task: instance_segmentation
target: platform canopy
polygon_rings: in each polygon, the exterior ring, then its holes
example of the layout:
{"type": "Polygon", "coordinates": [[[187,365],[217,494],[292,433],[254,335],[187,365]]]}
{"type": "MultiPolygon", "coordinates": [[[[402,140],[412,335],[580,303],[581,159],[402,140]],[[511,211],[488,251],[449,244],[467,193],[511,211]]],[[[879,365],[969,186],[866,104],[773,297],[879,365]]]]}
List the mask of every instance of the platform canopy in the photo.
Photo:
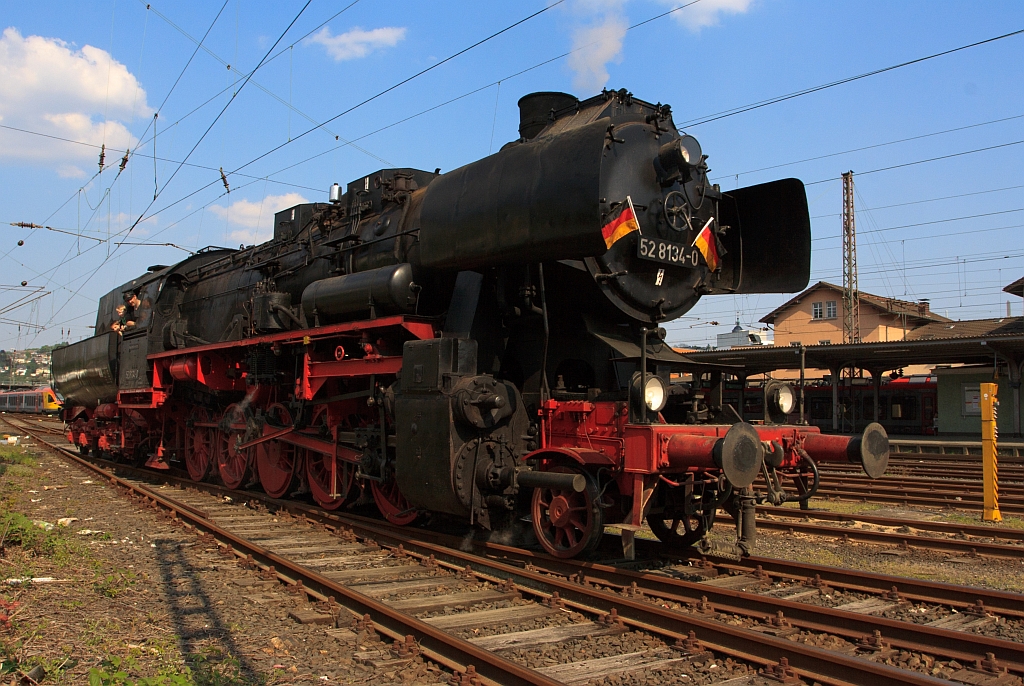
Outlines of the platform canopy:
{"type": "MultiPolygon", "coordinates": [[[[991,363],[997,360],[1019,370],[1024,358],[1024,316],[997,320],[941,323],[917,329],[913,340],[803,346],[805,367],[831,370],[854,367],[877,373],[912,365],[975,364],[991,363]],[[940,338],[942,333],[964,333],[940,338]]],[[[694,362],[742,367],[747,376],[783,369],[799,369],[801,346],[765,346],[685,353],[694,362]]]]}
{"type": "MultiPolygon", "coordinates": [[[[1024,372],[1024,316],[960,322],[939,322],[920,327],[912,332],[913,339],[896,341],[804,346],[769,346],[687,353],[687,357],[696,362],[714,365],[743,367],[740,376],[750,376],[782,369],[801,369],[801,361],[805,368],[830,370],[836,378],[841,369],[853,367],[868,371],[874,380],[874,417],[878,419],[878,392],[881,375],[887,371],[913,365],[1004,364],[1008,366],[1012,393],[1012,408],[1021,408],[1021,379],[1024,372]]],[[[833,385],[833,430],[838,429],[838,386],[833,385]]],[[[1013,415],[1013,431],[1016,436],[1022,433],[1022,412],[1012,409],[1013,415]]]]}

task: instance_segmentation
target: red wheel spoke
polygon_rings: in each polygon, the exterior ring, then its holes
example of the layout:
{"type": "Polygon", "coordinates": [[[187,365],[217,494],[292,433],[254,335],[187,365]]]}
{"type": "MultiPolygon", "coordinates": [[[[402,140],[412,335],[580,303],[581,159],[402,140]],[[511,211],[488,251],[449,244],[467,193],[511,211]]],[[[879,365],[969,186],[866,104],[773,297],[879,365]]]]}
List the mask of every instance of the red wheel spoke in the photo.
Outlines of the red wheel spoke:
{"type": "MultiPolygon", "coordinates": [[[[532,497],[531,512],[534,530],[537,539],[549,554],[562,558],[569,558],[584,554],[596,547],[603,529],[603,513],[596,503],[599,491],[595,480],[588,475],[585,492],[578,493],[570,489],[535,489],[532,497]]],[[[582,471],[575,467],[556,466],[548,470],[554,473],[578,474],[582,471]]]]}

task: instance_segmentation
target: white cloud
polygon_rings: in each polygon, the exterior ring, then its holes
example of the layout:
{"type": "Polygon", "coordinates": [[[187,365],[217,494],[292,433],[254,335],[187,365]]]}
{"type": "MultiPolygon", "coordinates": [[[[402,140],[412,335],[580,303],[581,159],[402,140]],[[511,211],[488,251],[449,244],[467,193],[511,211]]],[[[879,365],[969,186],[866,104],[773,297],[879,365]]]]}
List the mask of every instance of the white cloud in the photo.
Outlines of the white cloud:
{"type": "Polygon", "coordinates": [[[329,27],[325,27],[309,38],[307,42],[324,46],[328,54],[336,61],[341,61],[365,57],[372,51],[380,48],[393,47],[399,42],[404,39],[407,29],[403,27],[384,27],[366,31],[358,27],[341,34],[332,35],[329,27]]]}
{"type": "Polygon", "coordinates": [[[57,167],[56,172],[60,178],[84,178],[86,174],[83,170],[78,167],[71,164],[62,164],[57,167]]]}
{"type": "Polygon", "coordinates": [[[226,220],[228,223],[243,228],[226,233],[226,239],[232,243],[256,244],[270,239],[273,234],[273,218],[275,213],[293,206],[310,202],[300,194],[294,192],[281,195],[268,195],[260,201],[239,200],[226,207],[215,204],[209,208],[213,214],[226,220]]]}
{"type": "Polygon", "coordinates": [[[572,52],[567,61],[574,74],[573,85],[586,97],[605,86],[610,78],[606,66],[611,62],[620,62],[623,41],[628,25],[624,13],[625,0],[576,0],[570,6],[570,11],[575,14],[579,22],[572,32],[572,52]]]}
{"type": "MultiPolygon", "coordinates": [[[[722,15],[731,14],[741,14],[746,12],[754,0],[703,0],[696,4],[676,12],[671,15],[675,20],[694,32],[698,32],[702,28],[717,25],[722,15]]],[[[683,3],[678,0],[660,0],[661,3],[673,7],[677,7],[683,3]]]]}
{"type": "MultiPolygon", "coordinates": [[[[581,96],[585,97],[606,86],[609,79],[608,64],[621,62],[623,43],[629,23],[626,17],[625,9],[629,0],[573,0],[565,6],[574,19],[574,25],[571,32],[573,50],[568,59],[568,63],[574,74],[573,82],[581,96]]],[[[745,13],[754,0],[703,0],[676,12],[670,16],[694,33],[704,27],[716,25],[722,15],[745,13]]],[[[655,0],[660,4],[675,9],[685,4],[685,0],[655,0]]]]}
{"type": "MultiPolygon", "coordinates": [[[[108,148],[122,148],[135,143],[124,122],[130,122],[133,116],[150,116],[152,111],[147,102],[145,93],[135,76],[103,50],[87,45],[79,50],[59,39],[36,36],[23,37],[16,28],[6,28],[0,36],[0,120],[7,125],[97,145],[105,142],[108,148]]],[[[72,163],[91,159],[98,162],[98,151],[91,147],[71,144],[15,132],[4,131],[0,156],[42,163],[57,162],[65,172],[72,163]]]]}

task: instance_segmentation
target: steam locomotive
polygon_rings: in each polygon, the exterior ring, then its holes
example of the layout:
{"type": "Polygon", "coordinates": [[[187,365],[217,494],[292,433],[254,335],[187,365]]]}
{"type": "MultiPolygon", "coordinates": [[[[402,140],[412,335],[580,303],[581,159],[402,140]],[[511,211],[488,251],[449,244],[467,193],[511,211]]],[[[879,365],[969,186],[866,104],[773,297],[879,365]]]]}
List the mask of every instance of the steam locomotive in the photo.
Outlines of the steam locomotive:
{"type": "Polygon", "coordinates": [[[739,553],[753,545],[754,479],[763,475],[771,499],[806,498],[814,490],[817,460],[853,460],[877,477],[888,463],[888,438],[877,424],[854,438],[822,435],[815,427],[744,423],[722,398],[723,369],[699,366],[668,347],[661,324],[684,314],[704,295],[799,291],[808,283],[811,229],[803,184],[793,178],[726,192],[709,182],[707,160],[695,138],[677,132],[669,106],[644,102],[621,89],[583,100],[564,93],[536,92],[520,99],[520,137],[493,155],[446,173],[387,168],[330,190],[329,202],[298,205],[276,215],[272,241],[235,250],[206,249],[173,266],[157,266],[100,299],[95,336],[53,352],[54,387],[64,396],[69,439],[81,448],[161,468],[183,464],[193,480],[218,479],[231,488],[260,487],[273,497],[311,496],[322,508],[335,509],[372,499],[387,520],[405,526],[424,514],[455,518],[495,532],[529,520],[538,542],[555,557],[582,556],[596,548],[606,524],[620,525],[626,555],[645,520],[663,541],[690,546],[703,538],[720,507],[737,515],[739,553]],[[673,370],[693,370],[710,380],[710,390],[669,384],[673,370]]]}

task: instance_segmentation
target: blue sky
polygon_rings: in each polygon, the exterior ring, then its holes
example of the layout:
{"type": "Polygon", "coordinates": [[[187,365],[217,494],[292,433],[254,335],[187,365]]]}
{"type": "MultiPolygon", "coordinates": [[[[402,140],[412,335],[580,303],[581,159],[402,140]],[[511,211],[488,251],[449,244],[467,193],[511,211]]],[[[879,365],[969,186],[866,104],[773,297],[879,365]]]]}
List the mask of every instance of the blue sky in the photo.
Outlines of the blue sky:
{"type": "MultiPolygon", "coordinates": [[[[671,104],[678,123],[1024,29],[1024,4],[1017,2],[802,2],[795,0],[706,0],[632,29],[627,28],[682,4],[681,0],[565,0],[561,3],[417,2],[398,0],[312,1],[231,104],[228,100],[301,10],[304,3],[241,0],[190,2],[121,0],[89,3],[7,3],[0,24],[0,122],[0,133],[0,348],[27,347],[90,336],[98,296],[154,264],[171,264],[187,254],[179,248],[250,243],[268,236],[273,212],[296,202],[325,200],[327,188],[387,166],[451,169],[486,155],[517,136],[517,98],[536,90],[563,90],[586,98],[603,88],[626,88],[643,99],[671,104]],[[305,135],[309,129],[537,11],[539,15],[305,135]],[[61,231],[15,228],[10,222],[40,223],[61,231]],[[117,161],[142,141],[120,176],[117,161]],[[99,145],[105,145],[107,169],[98,175],[99,145]],[[229,172],[230,195],[220,181],[220,167],[229,172]]],[[[865,291],[908,299],[930,298],[933,309],[956,319],[1004,316],[1008,298],[1017,316],[1022,303],[1000,289],[1024,273],[1024,143],[1024,114],[1024,34],[686,129],[701,141],[714,177],[727,189],[794,175],[808,183],[814,241],[811,279],[841,282],[839,174],[855,171],[860,285],[865,291]],[[875,170],[982,148],[993,149],[882,171],[875,170]]],[[[670,340],[705,345],[739,319],[751,325],[787,296],[709,296],[670,327],[670,340]]]]}

